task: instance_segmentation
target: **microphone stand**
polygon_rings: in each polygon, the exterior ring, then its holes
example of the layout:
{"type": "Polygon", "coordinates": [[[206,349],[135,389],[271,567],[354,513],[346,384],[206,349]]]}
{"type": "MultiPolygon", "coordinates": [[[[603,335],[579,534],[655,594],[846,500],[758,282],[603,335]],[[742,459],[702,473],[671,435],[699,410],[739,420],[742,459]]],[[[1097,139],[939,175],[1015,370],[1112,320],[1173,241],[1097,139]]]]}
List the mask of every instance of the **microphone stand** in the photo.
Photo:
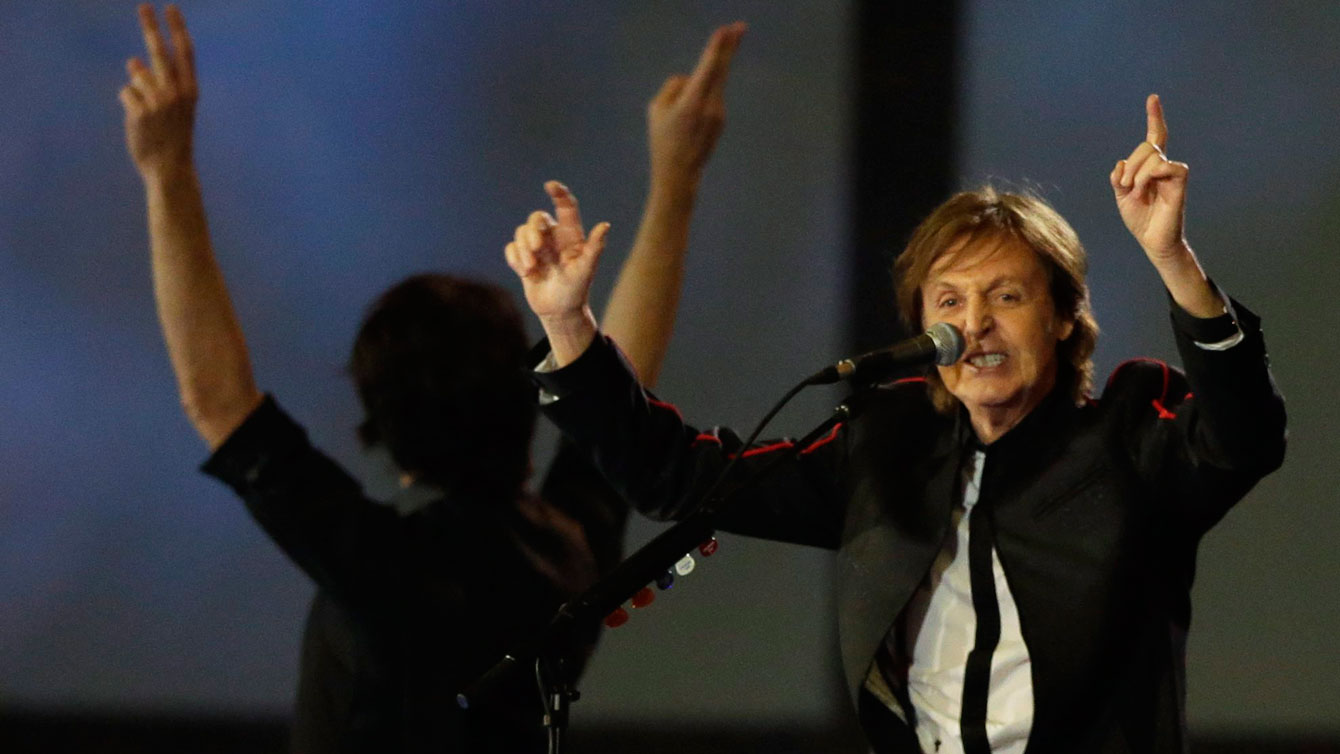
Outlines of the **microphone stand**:
{"type": "Polygon", "coordinates": [[[558,754],[568,721],[570,704],[580,698],[564,655],[570,637],[580,628],[594,626],[648,584],[667,571],[688,552],[712,536],[717,519],[731,496],[759,481],[780,464],[790,460],[838,424],[856,415],[853,403],[862,393],[848,396],[827,419],[785,452],[772,458],[733,488],[719,492],[745,449],[751,445],[768,421],[801,389],[817,382],[813,376],[795,387],[771,410],[705,493],[693,512],[646,544],[582,594],[561,605],[546,628],[509,653],[456,697],[459,705],[468,709],[475,701],[484,699],[512,673],[534,662],[536,678],[545,709],[544,723],[548,733],[550,754],[558,754]]]}
{"type": "Polygon", "coordinates": [[[535,663],[537,685],[545,711],[543,721],[548,741],[548,751],[552,754],[558,754],[561,750],[569,720],[569,710],[571,703],[577,701],[580,696],[566,670],[567,661],[562,652],[553,644],[548,649],[537,656],[535,663]]]}

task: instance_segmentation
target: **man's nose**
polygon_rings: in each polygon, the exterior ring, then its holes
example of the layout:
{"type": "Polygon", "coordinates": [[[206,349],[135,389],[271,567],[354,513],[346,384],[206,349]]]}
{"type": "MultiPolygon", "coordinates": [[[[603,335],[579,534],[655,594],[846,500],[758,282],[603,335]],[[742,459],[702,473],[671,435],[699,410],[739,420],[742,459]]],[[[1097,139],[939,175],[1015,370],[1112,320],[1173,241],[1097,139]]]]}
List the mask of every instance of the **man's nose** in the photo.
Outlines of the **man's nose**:
{"type": "Polygon", "coordinates": [[[963,328],[965,335],[979,338],[989,332],[993,325],[993,318],[988,303],[984,300],[976,298],[969,300],[965,306],[963,328]]]}

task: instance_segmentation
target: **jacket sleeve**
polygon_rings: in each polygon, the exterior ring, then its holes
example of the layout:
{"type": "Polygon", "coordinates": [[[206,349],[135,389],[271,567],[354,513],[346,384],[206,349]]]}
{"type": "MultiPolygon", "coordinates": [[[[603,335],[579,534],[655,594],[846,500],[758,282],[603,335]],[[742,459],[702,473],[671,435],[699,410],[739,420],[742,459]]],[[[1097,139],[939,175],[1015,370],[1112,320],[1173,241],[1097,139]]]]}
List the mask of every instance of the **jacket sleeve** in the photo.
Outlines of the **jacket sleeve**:
{"type": "Polygon", "coordinates": [[[358,483],[337,464],[310,444],[306,432],[268,395],[202,466],[203,471],[230,486],[243,500],[251,514],[273,540],[321,589],[347,604],[378,600],[377,596],[385,591],[386,572],[397,567],[399,547],[393,546],[399,523],[395,510],[367,499],[358,483]]]}
{"type": "Polygon", "coordinates": [[[736,433],[724,427],[701,431],[686,423],[676,407],[659,400],[642,388],[612,342],[602,336],[575,362],[558,371],[536,373],[545,414],[592,459],[614,488],[638,510],[655,519],[681,519],[697,509],[704,494],[733,455],[743,454],[730,479],[735,482],[747,479],[781,453],[791,453],[790,457],[718,506],[717,528],[745,535],[836,549],[841,535],[842,507],[839,485],[846,437],[842,426],[805,448],[797,449],[791,440],[767,441],[745,449],[736,433]]]}
{"type": "Polygon", "coordinates": [[[609,485],[584,452],[571,441],[564,438],[546,475],[541,490],[541,498],[555,506],[580,524],[600,574],[608,573],[621,562],[629,507],[619,494],[609,485]]]}
{"type": "MultiPolygon", "coordinates": [[[[1172,317],[1174,335],[1185,374],[1157,362],[1148,362],[1127,374],[1127,383],[1142,383],[1139,399],[1131,402],[1135,462],[1158,497],[1179,511],[1185,524],[1197,535],[1209,529],[1262,478],[1282,465],[1287,437],[1284,402],[1271,374],[1259,318],[1240,303],[1227,299],[1226,313],[1218,318],[1197,319],[1173,304],[1172,317]]],[[[1121,381],[1120,369],[1113,382],[1121,381]]]]}

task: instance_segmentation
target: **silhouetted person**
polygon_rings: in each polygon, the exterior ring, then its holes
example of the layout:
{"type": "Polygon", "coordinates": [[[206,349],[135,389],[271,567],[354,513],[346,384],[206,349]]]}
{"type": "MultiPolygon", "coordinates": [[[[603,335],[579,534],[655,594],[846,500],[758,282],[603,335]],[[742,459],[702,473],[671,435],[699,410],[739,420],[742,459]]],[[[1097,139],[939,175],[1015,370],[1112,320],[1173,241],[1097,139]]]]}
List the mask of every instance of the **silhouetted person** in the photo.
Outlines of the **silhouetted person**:
{"type": "MultiPolygon", "coordinates": [[[[507,293],[494,286],[440,274],[412,276],[384,293],[370,309],[355,342],[349,367],[366,415],[358,433],[367,445],[385,448],[402,472],[406,488],[393,507],[368,500],[357,482],[309,442],[303,429],[255,385],[242,333],[213,255],[192,155],[192,127],[197,92],[190,40],[180,11],[168,6],[169,45],[162,39],[151,7],[139,8],[149,62],[129,61],[130,82],[121,90],[129,151],[145,183],[154,284],[159,316],[186,413],[213,453],[204,468],[234,488],[269,535],[318,585],[304,636],[293,751],[533,751],[544,749],[541,701],[533,679],[522,673],[494,701],[461,712],[454,695],[520,640],[542,629],[558,605],[618,562],[626,510],[586,461],[562,449],[538,495],[528,491],[531,436],[536,414],[527,376],[524,326],[507,293]]],[[[655,380],[671,333],[691,211],[699,177],[723,124],[720,85],[712,98],[682,99],[685,77],[673,77],[648,108],[653,181],[640,232],[612,296],[605,327],[618,334],[645,379],[655,380]]],[[[694,75],[722,81],[744,28],[738,24],[715,32],[694,75]]],[[[546,186],[558,216],[554,233],[581,233],[574,197],[553,181],[546,186]]],[[[575,637],[564,654],[578,670],[594,647],[595,632],[575,637]]]]}

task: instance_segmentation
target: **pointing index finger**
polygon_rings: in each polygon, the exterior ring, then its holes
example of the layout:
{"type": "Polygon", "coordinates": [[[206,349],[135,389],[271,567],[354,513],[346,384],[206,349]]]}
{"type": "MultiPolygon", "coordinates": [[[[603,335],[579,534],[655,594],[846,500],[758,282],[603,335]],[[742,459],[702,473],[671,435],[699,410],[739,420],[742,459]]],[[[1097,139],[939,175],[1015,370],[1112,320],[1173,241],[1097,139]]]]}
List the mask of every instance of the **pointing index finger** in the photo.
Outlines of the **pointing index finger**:
{"type": "Polygon", "coordinates": [[[1157,94],[1150,94],[1146,100],[1147,123],[1147,135],[1146,140],[1162,151],[1166,148],[1168,133],[1160,98],[1157,94]]]}
{"type": "Polygon", "coordinates": [[[566,248],[583,241],[584,235],[578,202],[565,185],[558,181],[550,180],[543,186],[550,197],[554,207],[557,224],[554,230],[556,239],[560,247],[566,248]]]}
{"type": "Polygon", "coordinates": [[[171,70],[164,42],[159,31],[155,13],[152,6],[147,3],[141,3],[137,9],[141,27],[154,75],[162,82],[169,81],[171,74],[171,70]]]}
{"type": "Polygon", "coordinates": [[[734,31],[732,26],[725,26],[715,30],[708,41],[684,90],[683,96],[700,100],[707,95],[719,79],[724,77],[730,58],[730,46],[733,41],[734,31]]]}
{"type": "Polygon", "coordinates": [[[184,17],[177,5],[168,5],[165,11],[165,15],[172,41],[176,71],[182,83],[192,89],[195,85],[194,56],[192,41],[186,26],[184,17]]]}
{"type": "Polygon", "coordinates": [[[722,99],[725,84],[733,57],[747,28],[746,24],[740,20],[728,26],[728,36],[717,67],[717,74],[714,78],[712,87],[709,92],[709,96],[716,99],[722,99]]]}

